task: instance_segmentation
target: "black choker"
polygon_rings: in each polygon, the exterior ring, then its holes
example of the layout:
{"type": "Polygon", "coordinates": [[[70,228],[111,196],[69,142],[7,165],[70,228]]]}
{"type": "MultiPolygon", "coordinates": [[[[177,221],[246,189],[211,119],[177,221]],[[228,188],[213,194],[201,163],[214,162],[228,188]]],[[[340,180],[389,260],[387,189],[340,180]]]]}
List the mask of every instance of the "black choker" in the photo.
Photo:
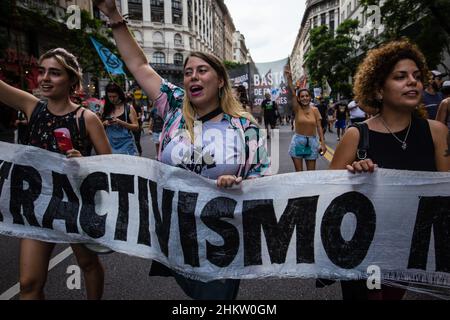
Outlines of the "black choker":
{"type": "Polygon", "coordinates": [[[204,122],[206,122],[217,116],[223,112],[222,108],[219,106],[214,110],[207,114],[197,119],[197,121],[204,122]]]}

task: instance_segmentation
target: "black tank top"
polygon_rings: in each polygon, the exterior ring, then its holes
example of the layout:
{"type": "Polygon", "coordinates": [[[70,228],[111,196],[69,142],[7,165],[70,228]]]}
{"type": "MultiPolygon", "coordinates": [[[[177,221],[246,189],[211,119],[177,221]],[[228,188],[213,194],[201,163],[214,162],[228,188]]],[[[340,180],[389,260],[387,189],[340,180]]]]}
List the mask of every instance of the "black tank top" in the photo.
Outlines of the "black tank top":
{"type": "MultiPolygon", "coordinates": [[[[67,128],[70,133],[72,142],[74,149],[78,150],[81,154],[85,156],[87,155],[88,141],[86,141],[85,134],[80,134],[79,126],[77,123],[76,115],[81,106],[74,111],[62,116],[53,115],[48,109],[46,101],[39,101],[32,114],[29,124],[29,134],[28,145],[35,146],[50,151],[58,153],[63,153],[59,149],[55,138],[53,134],[53,130],[60,128],[67,128]]],[[[84,119],[83,124],[80,128],[84,126],[84,119]]],[[[81,123],[80,118],[79,121],[81,123]]]]}
{"type": "MultiPolygon", "coordinates": [[[[437,171],[435,159],[435,149],[429,124],[427,120],[419,118],[413,116],[409,135],[407,139],[407,150],[402,150],[402,144],[390,133],[381,133],[369,130],[369,144],[368,157],[374,161],[380,168],[417,171],[437,171]]],[[[403,130],[395,134],[400,140],[404,140],[408,130],[408,127],[403,130]]]]}

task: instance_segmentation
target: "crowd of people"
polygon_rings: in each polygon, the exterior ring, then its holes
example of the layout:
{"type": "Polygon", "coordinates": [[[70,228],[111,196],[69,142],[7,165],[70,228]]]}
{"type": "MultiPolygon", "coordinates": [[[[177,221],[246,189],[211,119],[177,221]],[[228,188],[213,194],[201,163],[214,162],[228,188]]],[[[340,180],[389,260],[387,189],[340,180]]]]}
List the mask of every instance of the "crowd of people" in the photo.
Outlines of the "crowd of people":
{"type": "MultiPolygon", "coordinates": [[[[389,42],[369,52],[355,75],[353,99],[329,103],[320,97],[313,103],[314,98],[308,89],[295,90],[289,80],[293,96],[293,128],[295,132],[288,151],[296,171],[303,171],[303,159],[307,170],[315,170],[318,157],[326,152],[325,133],[336,128],[339,142],[329,170],[346,169],[352,173],[373,172],[377,166],[390,169],[446,172],[450,170],[447,139],[450,126],[450,82],[443,82],[444,74],[434,71],[429,82],[429,72],[423,55],[415,45],[406,40],[389,42]],[[368,150],[359,151],[360,139],[368,138],[368,150]],[[367,136],[361,133],[367,129],[367,136]]],[[[153,69],[118,11],[114,0],[98,1],[98,7],[109,19],[116,45],[129,70],[153,102],[149,120],[149,130],[156,147],[157,161],[191,171],[206,178],[216,180],[217,188],[228,188],[239,184],[246,179],[254,179],[271,174],[265,136],[260,133],[261,127],[243,103],[235,97],[224,64],[212,54],[192,52],[184,63],[183,89],[166,81],[153,69]],[[202,126],[203,132],[201,149],[196,148],[194,130],[197,125],[202,126]],[[209,128],[221,132],[222,140],[208,137],[209,128]]],[[[143,125],[142,109],[130,100],[119,85],[111,83],[105,88],[105,103],[99,115],[73,102],[70,97],[81,85],[81,69],[75,56],[62,48],[50,50],[40,57],[38,80],[44,99],[39,99],[0,80],[0,101],[18,112],[22,115],[11,123],[0,123],[3,127],[15,125],[23,129],[18,138],[22,143],[66,155],[68,158],[90,156],[92,147],[97,155],[114,153],[138,156],[142,154],[139,134],[143,125]],[[54,131],[61,128],[67,128],[73,145],[70,149],[62,149],[54,131]]],[[[20,248],[20,296],[23,300],[44,298],[44,289],[50,256],[55,244],[22,238],[20,248]]],[[[193,299],[236,299],[241,280],[231,279],[207,282],[196,281],[153,260],[150,275],[173,276],[185,293],[193,299]]],[[[82,244],[71,244],[78,262],[84,272],[88,299],[100,299],[103,293],[104,271],[97,254],[82,244]]],[[[342,283],[343,299],[401,299],[405,290],[382,286],[381,290],[367,290],[364,281],[350,281],[342,283]]],[[[265,126],[269,129],[268,140],[279,116],[276,103],[268,93],[262,103],[265,126]]],[[[11,142],[11,136],[3,135],[1,140],[11,142]]]]}

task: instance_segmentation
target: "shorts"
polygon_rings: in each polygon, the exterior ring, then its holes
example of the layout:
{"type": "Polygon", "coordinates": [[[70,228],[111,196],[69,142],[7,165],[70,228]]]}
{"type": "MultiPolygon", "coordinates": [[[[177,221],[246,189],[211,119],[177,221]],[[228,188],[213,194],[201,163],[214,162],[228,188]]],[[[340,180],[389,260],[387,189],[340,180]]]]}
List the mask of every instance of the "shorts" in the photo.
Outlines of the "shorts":
{"type": "Polygon", "coordinates": [[[160,142],[160,134],[162,133],[157,133],[153,132],[152,135],[152,140],[155,144],[159,144],[160,142]]]}
{"type": "Polygon", "coordinates": [[[305,136],[297,134],[295,134],[292,138],[289,150],[289,155],[293,158],[303,159],[308,160],[316,160],[319,156],[319,150],[320,146],[318,138],[315,136],[305,136]],[[309,140],[309,144],[311,148],[311,154],[302,156],[297,156],[295,152],[295,150],[296,146],[302,144],[302,145],[306,145],[307,141],[307,137],[309,140]]]}
{"type": "Polygon", "coordinates": [[[344,129],[346,128],[346,120],[337,120],[335,124],[335,128],[344,129]]]}

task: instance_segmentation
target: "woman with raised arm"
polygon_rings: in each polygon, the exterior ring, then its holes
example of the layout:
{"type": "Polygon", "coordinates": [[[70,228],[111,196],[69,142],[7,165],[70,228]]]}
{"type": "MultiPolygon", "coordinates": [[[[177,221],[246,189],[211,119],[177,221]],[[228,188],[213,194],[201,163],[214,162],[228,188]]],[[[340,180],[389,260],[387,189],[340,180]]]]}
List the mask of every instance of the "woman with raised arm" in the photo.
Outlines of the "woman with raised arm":
{"type": "MultiPolygon", "coordinates": [[[[380,168],[419,171],[448,171],[450,167],[450,159],[446,154],[447,147],[446,140],[448,130],[445,125],[437,121],[425,119],[421,101],[424,84],[428,81],[429,74],[424,56],[415,45],[405,40],[388,43],[379,48],[371,50],[359,67],[355,76],[354,89],[355,97],[365,111],[375,116],[364,122],[360,129],[352,127],[346,132],[334,155],[329,169],[347,169],[351,172],[374,172],[376,164],[380,168]],[[364,125],[368,131],[367,144],[363,143],[366,147],[359,148],[359,143],[362,138],[359,131],[364,132],[364,125]]],[[[404,290],[383,285],[381,290],[368,290],[365,281],[341,281],[343,299],[401,299],[404,294],[404,290]]]]}
{"type": "MultiPolygon", "coordinates": [[[[113,0],[96,1],[96,5],[108,17],[118,49],[128,68],[144,91],[148,94],[159,114],[164,120],[164,125],[160,140],[160,151],[157,159],[166,164],[192,171],[207,178],[217,180],[217,187],[231,187],[239,184],[244,179],[255,178],[268,173],[269,162],[264,146],[264,141],[254,119],[233,96],[227,73],[223,64],[214,55],[198,52],[191,53],[184,63],[184,90],[162,79],[150,66],[145,55],[130,33],[113,0]],[[194,136],[194,122],[202,128],[202,137],[194,136]],[[201,138],[201,147],[194,146],[194,140],[201,138]]],[[[202,282],[189,279],[181,274],[170,270],[153,261],[151,274],[157,275],[164,271],[166,275],[173,275],[186,294],[195,299],[236,299],[240,280],[227,279],[223,281],[202,282]]]]}
{"type": "MultiPolygon", "coordinates": [[[[73,55],[64,49],[59,48],[48,51],[40,57],[38,79],[39,87],[46,101],[40,100],[27,92],[15,88],[0,80],[0,101],[9,106],[24,113],[29,121],[28,135],[27,140],[29,145],[39,147],[54,152],[65,154],[68,158],[86,156],[91,144],[93,144],[97,154],[107,154],[112,153],[101,122],[94,113],[75,104],[70,99],[70,95],[81,86],[82,72],[77,60],[73,55]],[[74,148],[66,150],[59,144],[54,130],[64,130],[69,133],[74,148]]],[[[22,239],[20,246],[20,299],[44,299],[44,286],[46,281],[50,257],[55,244],[31,239],[22,239]]],[[[72,244],[71,247],[84,274],[88,299],[100,299],[103,292],[104,272],[98,256],[81,244],[72,244]]]]}
{"type": "Polygon", "coordinates": [[[318,108],[312,104],[312,97],[310,91],[305,88],[296,91],[293,86],[292,76],[288,67],[285,71],[288,84],[294,98],[292,100],[293,105],[295,134],[292,138],[289,150],[289,154],[293,161],[296,172],[303,171],[303,160],[305,160],[306,170],[315,170],[318,157],[326,152],[326,148],[322,126],[322,118],[318,108]]]}

